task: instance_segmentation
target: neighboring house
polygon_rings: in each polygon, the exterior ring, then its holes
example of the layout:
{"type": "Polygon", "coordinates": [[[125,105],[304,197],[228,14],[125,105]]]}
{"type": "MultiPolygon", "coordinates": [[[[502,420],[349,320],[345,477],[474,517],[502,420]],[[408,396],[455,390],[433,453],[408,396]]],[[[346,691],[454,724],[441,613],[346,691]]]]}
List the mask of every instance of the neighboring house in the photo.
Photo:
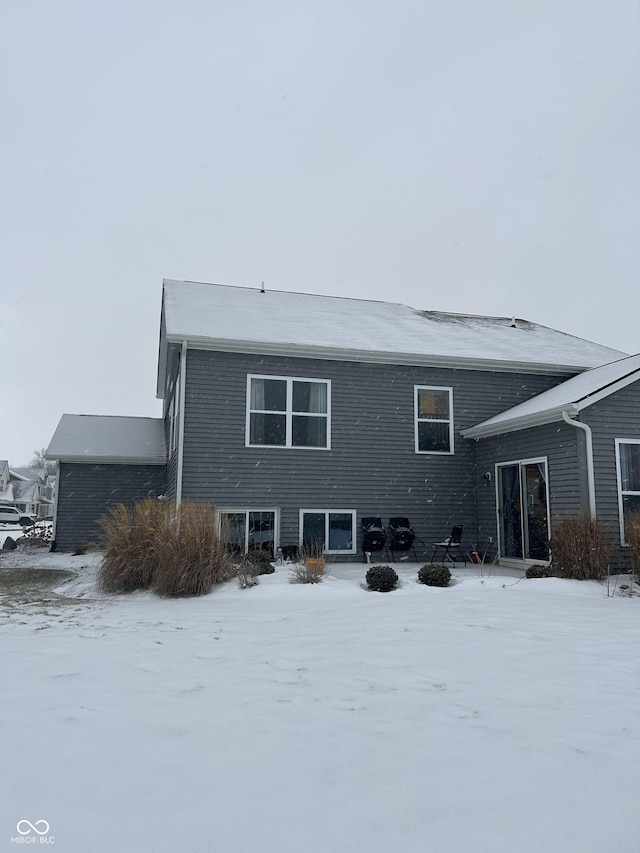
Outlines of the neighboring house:
{"type": "Polygon", "coordinates": [[[7,460],[0,460],[0,505],[13,505],[13,490],[11,486],[9,464],[7,460]]]}
{"type": "Polygon", "coordinates": [[[53,513],[53,490],[50,477],[44,469],[32,468],[11,468],[6,460],[0,460],[0,504],[13,506],[23,513],[39,518],[51,517],[53,513]]]}
{"type": "MultiPolygon", "coordinates": [[[[165,280],[163,291],[157,393],[164,402],[163,419],[63,415],[46,455],[60,461],[55,532],[56,547],[67,548],[99,536],[96,518],[116,501],[130,502],[149,494],[214,503],[236,543],[244,548],[295,545],[318,538],[336,559],[360,559],[362,517],[408,516],[418,537],[428,543],[442,539],[456,522],[464,525],[463,543],[517,566],[549,560],[548,540],[559,521],[582,512],[593,512],[624,541],[624,512],[640,503],[640,356],[633,356],[523,320],[421,311],[397,304],[165,280]]],[[[624,566],[624,548],[617,548],[616,566],[624,566]]]]}
{"type": "Polygon", "coordinates": [[[51,483],[51,475],[43,468],[19,467],[10,469],[10,474],[13,484],[15,505],[20,511],[38,518],[50,518],[53,513],[53,489],[51,483]]]}

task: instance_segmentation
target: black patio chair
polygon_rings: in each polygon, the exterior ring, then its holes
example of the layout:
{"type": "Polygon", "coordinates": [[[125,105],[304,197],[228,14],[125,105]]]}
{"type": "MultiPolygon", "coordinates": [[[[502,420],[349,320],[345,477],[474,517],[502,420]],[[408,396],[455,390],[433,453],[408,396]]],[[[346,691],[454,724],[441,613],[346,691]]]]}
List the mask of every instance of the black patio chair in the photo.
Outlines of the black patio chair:
{"type": "Polygon", "coordinates": [[[404,517],[394,517],[389,519],[389,525],[391,532],[391,540],[389,546],[393,561],[396,561],[396,552],[405,552],[412,551],[416,562],[418,562],[418,557],[414,543],[419,542],[424,547],[425,543],[421,540],[417,539],[408,518],[404,517]]]}
{"type": "Polygon", "coordinates": [[[378,517],[365,517],[361,519],[361,525],[363,532],[363,537],[362,548],[365,560],[374,553],[378,553],[384,551],[387,559],[389,559],[386,546],[387,534],[383,528],[382,519],[378,517]]]}
{"type": "Polygon", "coordinates": [[[433,552],[431,562],[434,561],[436,554],[439,550],[443,550],[442,561],[443,565],[448,558],[453,563],[457,562],[452,555],[458,554],[465,567],[467,561],[465,556],[461,549],[461,538],[463,529],[463,525],[456,525],[452,528],[450,536],[441,542],[433,543],[433,552]]]}

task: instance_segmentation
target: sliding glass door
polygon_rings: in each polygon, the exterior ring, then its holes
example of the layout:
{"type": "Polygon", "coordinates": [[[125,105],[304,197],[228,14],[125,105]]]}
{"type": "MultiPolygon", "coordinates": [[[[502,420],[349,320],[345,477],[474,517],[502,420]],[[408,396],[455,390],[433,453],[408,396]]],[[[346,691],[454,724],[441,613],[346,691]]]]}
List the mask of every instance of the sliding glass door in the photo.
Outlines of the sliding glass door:
{"type": "Polygon", "coordinates": [[[549,535],[549,518],[547,464],[545,459],[536,459],[497,465],[498,518],[500,557],[532,561],[547,561],[549,557],[548,539],[549,535]]]}
{"type": "Polygon", "coordinates": [[[221,532],[227,543],[227,547],[233,552],[243,554],[250,550],[264,550],[272,556],[275,556],[276,524],[276,510],[221,510],[220,514],[221,532]]]}

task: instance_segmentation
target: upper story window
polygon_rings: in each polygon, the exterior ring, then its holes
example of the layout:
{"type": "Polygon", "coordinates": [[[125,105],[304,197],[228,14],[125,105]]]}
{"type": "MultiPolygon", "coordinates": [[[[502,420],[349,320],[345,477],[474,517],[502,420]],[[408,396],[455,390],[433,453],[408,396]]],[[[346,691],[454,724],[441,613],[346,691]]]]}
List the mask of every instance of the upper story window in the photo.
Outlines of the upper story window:
{"type": "Polygon", "coordinates": [[[415,449],[417,453],[433,453],[452,454],[454,450],[453,421],[453,391],[449,387],[415,386],[415,449]]]}
{"type": "Polygon", "coordinates": [[[330,381],[300,378],[248,375],[246,446],[292,447],[325,449],[330,447],[330,381]]]}
{"type": "Polygon", "coordinates": [[[621,542],[626,545],[625,524],[631,514],[640,514],[640,440],[630,440],[616,439],[616,449],[618,478],[621,542]]]}

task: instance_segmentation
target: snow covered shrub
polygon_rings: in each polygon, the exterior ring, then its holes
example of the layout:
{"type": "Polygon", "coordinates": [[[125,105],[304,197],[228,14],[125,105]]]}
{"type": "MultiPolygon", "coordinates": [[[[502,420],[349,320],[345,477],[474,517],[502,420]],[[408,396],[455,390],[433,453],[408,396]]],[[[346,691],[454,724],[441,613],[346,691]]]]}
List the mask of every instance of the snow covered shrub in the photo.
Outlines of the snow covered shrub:
{"type": "Polygon", "coordinates": [[[536,579],[553,577],[553,571],[550,566],[542,565],[532,565],[527,568],[525,575],[527,579],[536,579]]]}
{"type": "Polygon", "coordinates": [[[555,528],[550,543],[553,573],[557,577],[576,579],[601,579],[607,575],[612,551],[612,542],[601,522],[585,514],[561,523],[555,528]]]}
{"type": "Polygon", "coordinates": [[[20,541],[23,547],[28,546],[36,548],[43,548],[49,546],[52,538],[52,525],[41,522],[37,522],[26,530],[20,541]]]}
{"type": "Polygon", "coordinates": [[[255,574],[259,575],[266,574],[270,574],[275,572],[275,568],[272,564],[271,557],[267,551],[261,550],[251,550],[247,552],[245,559],[255,567],[255,574]]]}
{"type": "Polygon", "coordinates": [[[245,558],[241,563],[237,565],[236,570],[239,585],[241,589],[246,589],[259,585],[259,578],[256,564],[251,562],[245,558]]]}
{"type": "Polygon", "coordinates": [[[112,508],[107,516],[100,521],[104,539],[104,557],[99,571],[98,582],[102,589],[112,592],[127,592],[137,589],[152,589],[159,594],[177,596],[207,594],[217,584],[230,579],[234,573],[231,560],[218,534],[214,507],[207,504],[183,502],[178,509],[169,503],[148,498],[131,507],[122,504],[112,508]]]}
{"type": "Polygon", "coordinates": [[[418,570],[418,582],[431,586],[444,587],[448,586],[451,579],[451,572],[447,567],[440,565],[425,565],[418,570]]]}
{"type": "Polygon", "coordinates": [[[395,570],[389,566],[374,566],[367,571],[366,576],[366,582],[369,588],[374,591],[386,592],[394,589],[398,582],[398,576],[395,570]]]}

